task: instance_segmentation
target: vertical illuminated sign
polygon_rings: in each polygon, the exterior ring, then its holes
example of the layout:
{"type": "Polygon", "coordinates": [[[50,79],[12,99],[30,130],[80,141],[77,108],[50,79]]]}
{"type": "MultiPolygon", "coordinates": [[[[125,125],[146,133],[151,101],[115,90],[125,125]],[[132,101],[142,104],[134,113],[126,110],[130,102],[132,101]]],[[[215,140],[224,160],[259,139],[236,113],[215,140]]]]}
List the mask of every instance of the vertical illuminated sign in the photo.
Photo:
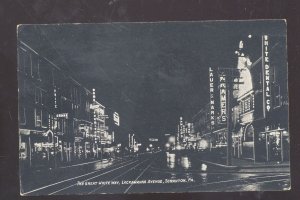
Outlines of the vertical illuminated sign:
{"type": "Polygon", "coordinates": [[[180,125],[177,125],[177,141],[176,139],[178,145],[179,142],[180,136],[180,125]]]}
{"type": "Polygon", "coordinates": [[[262,55],[263,81],[263,104],[264,106],[263,111],[264,117],[266,117],[266,113],[270,111],[271,107],[271,101],[270,78],[270,69],[269,50],[269,39],[268,35],[263,35],[262,38],[262,55]]]}
{"type": "Polygon", "coordinates": [[[224,74],[220,74],[219,76],[220,90],[220,112],[221,110],[220,116],[221,118],[220,119],[222,123],[226,123],[227,119],[227,107],[226,105],[227,101],[226,97],[227,99],[226,90],[226,76],[224,74]]]}
{"type": "Polygon", "coordinates": [[[113,115],[114,122],[118,127],[120,125],[120,121],[119,114],[116,112],[114,112],[113,115]]]}
{"type": "Polygon", "coordinates": [[[57,108],[57,92],[55,87],[54,90],[54,107],[57,108]]]}
{"type": "Polygon", "coordinates": [[[209,68],[209,84],[210,82],[209,86],[210,102],[210,122],[211,128],[212,130],[215,124],[215,107],[214,90],[214,74],[212,68],[209,68]]]}
{"type": "Polygon", "coordinates": [[[180,117],[180,125],[179,123],[180,129],[180,137],[182,137],[183,131],[183,119],[184,118],[180,117]]]}
{"type": "MultiPolygon", "coordinates": [[[[94,132],[95,130],[94,135],[96,133],[97,129],[97,123],[96,119],[97,115],[96,116],[96,111],[95,108],[93,112],[94,116],[93,114],[94,118],[94,132]]],[[[96,100],[96,98],[95,89],[92,89],[93,101],[94,104],[96,100]]]]}

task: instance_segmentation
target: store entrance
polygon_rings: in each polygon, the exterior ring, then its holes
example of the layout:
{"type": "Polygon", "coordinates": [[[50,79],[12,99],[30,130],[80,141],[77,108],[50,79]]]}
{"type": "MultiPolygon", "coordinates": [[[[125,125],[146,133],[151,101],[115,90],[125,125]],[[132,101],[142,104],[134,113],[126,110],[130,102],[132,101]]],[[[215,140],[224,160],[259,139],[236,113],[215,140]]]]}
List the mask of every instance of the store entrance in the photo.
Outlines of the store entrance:
{"type": "Polygon", "coordinates": [[[254,159],[254,130],[253,125],[247,125],[245,129],[242,140],[242,156],[243,158],[254,159]]]}

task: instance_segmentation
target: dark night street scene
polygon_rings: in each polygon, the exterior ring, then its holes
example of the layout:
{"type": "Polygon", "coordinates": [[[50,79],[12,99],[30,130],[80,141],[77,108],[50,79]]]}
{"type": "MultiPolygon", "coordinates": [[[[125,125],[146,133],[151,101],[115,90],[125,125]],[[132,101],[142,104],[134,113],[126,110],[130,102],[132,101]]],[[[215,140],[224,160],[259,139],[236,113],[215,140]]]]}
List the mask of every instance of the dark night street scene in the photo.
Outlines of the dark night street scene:
{"type": "Polygon", "coordinates": [[[288,110],[289,105],[288,92],[286,34],[286,20],[253,20],[251,21],[216,21],[132,23],[18,25],[18,47],[19,149],[20,194],[24,196],[55,195],[74,194],[78,195],[97,194],[199,192],[276,191],[290,190],[290,144],[288,110]]]}

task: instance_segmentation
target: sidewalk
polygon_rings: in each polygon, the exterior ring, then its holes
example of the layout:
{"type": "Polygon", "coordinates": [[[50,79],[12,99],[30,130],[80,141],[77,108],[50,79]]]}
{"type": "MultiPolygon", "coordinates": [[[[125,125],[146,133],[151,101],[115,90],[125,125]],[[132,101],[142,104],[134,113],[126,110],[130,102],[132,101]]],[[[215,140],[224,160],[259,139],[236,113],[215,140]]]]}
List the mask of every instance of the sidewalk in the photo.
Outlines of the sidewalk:
{"type": "Polygon", "coordinates": [[[255,162],[252,160],[237,158],[232,158],[232,163],[229,167],[226,163],[226,158],[222,157],[224,158],[216,159],[202,159],[201,161],[204,163],[228,170],[238,170],[242,172],[246,172],[245,171],[249,172],[254,171],[259,172],[257,171],[265,172],[270,171],[274,172],[278,171],[283,172],[289,172],[290,164],[288,161],[282,162],[274,162],[276,161],[268,162],[255,162]]]}
{"type": "Polygon", "coordinates": [[[199,160],[204,163],[213,166],[217,168],[228,170],[249,170],[247,171],[256,170],[267,171],[268,168],[270,172],[271,171],[279,171],[277,170],[289,171],[290,166],[290,162],[289,161],[279,162],[274,161],[266,162],[253,162],[255,161],[250,159],[238,158],[232,157],[232,163],[230,166],[226,164],[226,156],[217,155],[213,153],[208,153],[208,151],[205,155],[204,153],[199,160]]]}
{"type": "Polygon", "coordinates": [[[268,162],[254,162],[254,160],[243,159],[239,158],[232,158],[232,165],[239,166],[237,167],[244,168],[268,168],[289,167],[290,165],[291,164],[287,161],[281,162],[272,161],[268,162]]]}

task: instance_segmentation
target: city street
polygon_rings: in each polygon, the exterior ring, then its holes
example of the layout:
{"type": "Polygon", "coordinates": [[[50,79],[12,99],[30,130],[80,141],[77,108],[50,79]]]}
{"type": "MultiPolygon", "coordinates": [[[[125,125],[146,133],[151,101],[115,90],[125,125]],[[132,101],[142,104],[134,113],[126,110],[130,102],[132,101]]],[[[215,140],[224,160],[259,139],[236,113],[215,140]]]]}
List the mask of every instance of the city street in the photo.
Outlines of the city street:
{"type": "Polygon", "coordinates": [[[198,159],[188,157],[184,155],[176,155],[176,160],[174,155],[167,155],[165,151],[156,153],[146,153],[136,156],[126,157],[109,162],[93,162],[55,169],[44,171],[34,172],[29,176],[23,178],[23,195],[49,195],[72,194],[122,193],[167,192],[186,192],[209,191],[242,191],[273,190],[286,190],[290,188],[289,177],[289,172],[284,169],[262,169],[258,170],[252,169],[246,170],[244,169],[228,170],[201,163],[198,159]]]}
{"type": "Polygon", "coordinates": [[[219,191],[251,191],[290,190],[290,134],[288,126],[288,103],[286,54],[286,21],[270,21],[240,23],[228,22],[197,22],[105,24],[68,25],[58,26],[22,25],[18,29],[19,135],[20,187],[22,195],[53,195],[74,194],[180,192],[219,191]]]}

